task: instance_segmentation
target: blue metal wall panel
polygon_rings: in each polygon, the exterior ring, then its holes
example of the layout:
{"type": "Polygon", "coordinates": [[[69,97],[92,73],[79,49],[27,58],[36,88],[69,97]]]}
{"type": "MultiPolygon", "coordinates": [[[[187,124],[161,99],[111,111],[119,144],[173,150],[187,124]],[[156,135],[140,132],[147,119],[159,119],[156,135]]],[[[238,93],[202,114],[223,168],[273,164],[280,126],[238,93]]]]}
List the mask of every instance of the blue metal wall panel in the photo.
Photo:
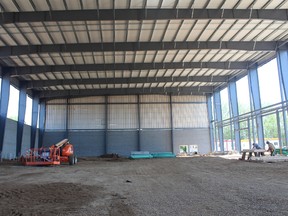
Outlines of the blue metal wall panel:
{"type": "Polygon", "coordinates": [[[80,157],[89,156],[99,156],[105,154],[105,147],[104,142],[105,132],[104,130],[100,130],[98,131],[69,131],[68,134],[69,141],[73,144],[75,152],[76,155],[80,157]]]}
{"type": "Polygon", "coordinates": [[[140,134],[141,150],[141,151],[160,152],[172,152],[171,145],[172,141],[171,140],[171,130],[141,130],[140,134]]]}
{"type": "Polygon", "coordinates": [[[116,153],[120,155],[121,156],[129,156],[132,150],[133,151],[137,151],[138,149],[138,132],[137,130],[133,131],[109,131],[108,129],[107,134],[107,153],[116,153]]]}

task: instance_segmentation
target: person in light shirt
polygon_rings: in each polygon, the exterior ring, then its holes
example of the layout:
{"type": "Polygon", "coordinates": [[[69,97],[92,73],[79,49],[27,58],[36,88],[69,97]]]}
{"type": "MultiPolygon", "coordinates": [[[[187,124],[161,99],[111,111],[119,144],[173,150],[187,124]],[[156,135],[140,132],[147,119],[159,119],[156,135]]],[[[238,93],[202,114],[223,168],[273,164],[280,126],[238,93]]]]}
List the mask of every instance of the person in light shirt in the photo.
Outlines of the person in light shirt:
{"type": "Polygon", "coordinates": [[[268,149],[267,152],[268,150],[271,154],[269,155],[274,156],[275,156],[275,152],[276,148],[275,147],[271,142],[267,141],[266,142],[267,146],[268,144],[268,149]]]}

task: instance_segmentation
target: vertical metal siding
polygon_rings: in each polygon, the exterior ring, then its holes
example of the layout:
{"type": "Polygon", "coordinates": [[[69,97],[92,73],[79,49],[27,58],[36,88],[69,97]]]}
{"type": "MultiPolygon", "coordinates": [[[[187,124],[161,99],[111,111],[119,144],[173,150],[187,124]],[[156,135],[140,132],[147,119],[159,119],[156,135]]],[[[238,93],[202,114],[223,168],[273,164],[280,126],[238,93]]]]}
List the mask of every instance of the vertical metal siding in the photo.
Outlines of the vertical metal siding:
{"type": "Polygon", "coordinates": [[[169,128],[171,127],[170,114],[170,105],[168,104],[141,104],[140,107],[141,128],[169,128]]]}
{"type": "Polygon", "coordinates": [[[68,128],[71,129],[105,129],[105,105],[95,105],[89,104],[91,105],[69,105],[69,117],[68,128]]]}
{"type": "Polygon", "coordinates": [[[49,105],[49,103],[46,107],[46,122],[45,128],[49,130],[49,129],[53,130],[57,130],[62,129],[62,130],[66,129],[66,105],[49,105]]]}
{"type": "Polygon", "coordinates": [[[134,128],[134,129],[138,127],[138,119],[137,108],[137,104],[109,104],[108,107],[108,129],[130,129],[134,128]]]}
{"type": "Polygon", "coordinates": [[[208,122],[207,105],[205,104],[173,104],[173,124],[175,128],[199,128],[208,127],[208,122]]]}

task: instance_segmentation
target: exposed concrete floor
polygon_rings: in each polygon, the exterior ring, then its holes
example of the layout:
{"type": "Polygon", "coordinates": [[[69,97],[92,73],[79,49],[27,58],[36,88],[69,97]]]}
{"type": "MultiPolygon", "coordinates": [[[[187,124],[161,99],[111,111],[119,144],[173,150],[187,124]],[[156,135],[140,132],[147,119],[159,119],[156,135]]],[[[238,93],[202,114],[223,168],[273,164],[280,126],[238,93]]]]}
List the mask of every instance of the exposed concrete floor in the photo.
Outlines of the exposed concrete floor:
{"type": "Polygon", "coordinates": [[[160,159],[147,159],[137,160],[119,159],[115,160],[101,159],[80,160],[78,164],[74,166],[64,165],[52,167],[25,167],[7,163],[0,163],[0,215],[101,215],[122,216],[139,215],[179,215],[183,216],[194,215],[288,215],[288,183],[287,162],[271,163],[253,163],[236,160],[228,160],[218,157],[199,157],[160,159]]]}

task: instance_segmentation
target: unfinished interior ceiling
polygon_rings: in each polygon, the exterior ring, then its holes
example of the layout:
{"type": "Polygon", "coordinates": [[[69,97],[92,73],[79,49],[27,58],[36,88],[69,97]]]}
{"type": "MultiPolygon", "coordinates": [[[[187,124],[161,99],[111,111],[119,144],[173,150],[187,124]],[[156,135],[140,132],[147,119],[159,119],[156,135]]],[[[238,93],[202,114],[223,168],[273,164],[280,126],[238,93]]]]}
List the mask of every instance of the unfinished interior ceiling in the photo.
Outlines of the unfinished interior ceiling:
{"type": "Polygon", "coordinates": [[[13,85],[24,85],[31,92],[37,93],[41,99],[74,97],[96,95],[139,94],[151,94],[204,95],[210,94],[216,89],[225,86],[229,80],[245,75],[248,69],[256,66],[274,57],[277,49],[286,48],[286,41],[288,37],[288,26],[287,17],[288,0],[282,0],[177,0],[125,0],[121,1],[107,0],[1,0],[0,33],[0,63],[2,67],[2,73],[10,73],[13,85]]]}

